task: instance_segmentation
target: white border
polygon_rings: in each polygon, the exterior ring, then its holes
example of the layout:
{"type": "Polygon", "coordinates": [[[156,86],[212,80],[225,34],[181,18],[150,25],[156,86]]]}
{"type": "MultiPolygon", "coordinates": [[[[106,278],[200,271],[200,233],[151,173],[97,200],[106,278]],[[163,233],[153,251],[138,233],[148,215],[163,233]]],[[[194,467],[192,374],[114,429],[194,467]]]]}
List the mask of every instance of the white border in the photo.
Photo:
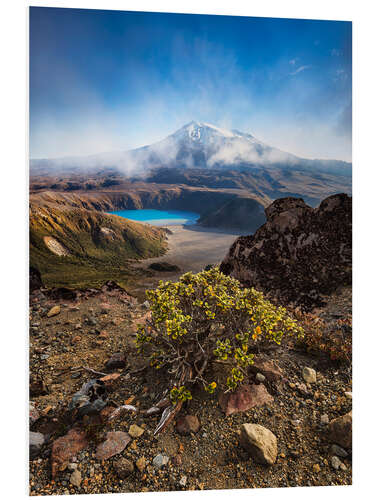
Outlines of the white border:
{"type": "MultiPolygon", "coordinates": [[[[374,352],[373,285],[374,268],[373,225],[374,212],[372,203],[374,186],[374,90],[374,17],[371,11],[372,2],[359,2],[340,0],[315,0],[311,2],[296,0],[265,0],[255,3],[236,0],[175,1],[157,0],[152,1],[138,0],[57,0],[42,1],[8,0],[2,4],[1,26],[2,74],[0,79],[1,91],[1,172],[2,176],[1,205],[1,278],[0,282],[2,313],[1,319],[2,369],[1,390],[1,469],[2,475],[1,490],[4,498],[23,498],[26,494],[27,483],[25,441],[27,430],[27,410],[24,403],[27,386],[26,312],[27,236],[27,186],[26,164],[28,127],[25,114],[27,99],[27,42],[25,34],[27,25],[27,5],[40,6],[176,12],[315,19],[352,20],[354,41],[353,63],[354,89],[354,124],[353,147],[354,185],[354,260],[355,264],[354,329],[354,431],[354,486],[350,487],[268,489],[179,493],[185,497],[223,498],[231,494],[245,498],[248,494],[255,498],[317,498],[352,498],[357,495],[366,500],[374,488],[374,434],[373,413],[370,406],[373,402],[374,384],[373,360],[374,352]]],[[[177,493],[155,493],[152,498],[175,497],[177,493]]],[[[143,498],[145,494],[126,494],[129,500],[143,498]]],[[[110,495],[99,495],[100,498],[117,498],[110,495]]],[[[91,494],[80,498],[94,498],[91,494]]]]}

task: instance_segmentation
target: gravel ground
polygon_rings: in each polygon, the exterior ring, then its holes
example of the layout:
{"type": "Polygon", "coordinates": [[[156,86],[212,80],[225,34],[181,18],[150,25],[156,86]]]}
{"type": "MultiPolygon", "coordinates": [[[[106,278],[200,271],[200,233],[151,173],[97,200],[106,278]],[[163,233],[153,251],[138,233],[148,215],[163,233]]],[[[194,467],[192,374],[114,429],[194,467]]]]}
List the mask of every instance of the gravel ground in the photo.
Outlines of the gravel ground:
{"type": "MultiPolygon", "coordinates": [[[[105,362],[116,352],[125,352],[128,366],[116,371],[122,374],[111,387],[109,396],[113,404],[131,403],[139,408],[149,408],[162,391],[162,381],[155,376],[160,374],[150,369],[131,374],[144,366],[134,349],[135,324],[147,314],[147,310],[123,291],[117,289],[83,293],[75,300],[53,300],[41,292],[36,292],[31,296],[30,315],[30,355],[31,399],[41,416],[30,429],[43,433],[47,439],[38,457],[30,461],[30,495],[187,490],[340,485],[351,484],[351,455],[340,459],[344,465],[337,470],[330,464],[333,455],[327,433],[327,425],[321,422],[321,415],[327,415],[330,420],[351,410],[351,399],[344,394],[351,390],[351,368],[332,364],[323,359],[289,348],[279,348],[268,355],[282,369],[284,378],[280,384],[266,386],[274,398],[272,403],[226,417],[218,404],[216,396],[197,390],[192,401],[181,413],[196,415],[202,424],[197,434],[179,435],[173,424],[161,435],[154,437],[153,431],[158,421],[158,416],[148,417],[141,414],[128,413],[112,423],[105,422],[90,433],[90,445],[76,455],[74,463],[51,479],[51,443],[69,430],[69,423],[64,414],[73,394],[94,376],[84,369],[71,370],[83,366],[106,373],[105,362]],[[239,444],[239,432],[241,424],[246,422],[257,423],[272,431],[278,439],[278,456],[275,464],[271,466],[258,465],[239,444]],[[106,431],[128,431],[131,424],[136,424],[145,430],[141,437],[133,439],[123,452],[103,461],[95,459],[96,445],[103,441],[106,431]],[[134,463],[144,456],[145,466],[142,471],[137,468],[125,479],[119,479],[114,464],[124,457],[134,463]],[[317,370],[317,382],[307,386],[307,394],[300,394],[296,384],[303,382],[302,370],[306,365],[317,370]],[[169,462],[158,470],[151,462],[161,452],[169,457],[169,462]],[[70,479],[75,466],[81,474],[82,481],[78,487],[71,484],[70,479]],[[47,317],[47,312],[55,305],[61,306],[57,316],[47,317]]],[[[330,300],[325,309],[318,312],[328,319],[350,314],[350,291],[346,290],[330,300]]]]}

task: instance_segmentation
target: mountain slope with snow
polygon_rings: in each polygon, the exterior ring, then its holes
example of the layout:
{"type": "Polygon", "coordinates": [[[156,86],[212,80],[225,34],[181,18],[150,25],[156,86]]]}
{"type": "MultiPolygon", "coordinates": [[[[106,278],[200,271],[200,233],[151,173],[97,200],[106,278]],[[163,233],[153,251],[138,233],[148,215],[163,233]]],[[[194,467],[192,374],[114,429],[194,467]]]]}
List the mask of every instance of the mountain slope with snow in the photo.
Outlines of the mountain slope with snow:
{"type": "Polygon", "coordinates": [[[92,155],[84,157],[71,157],[56,159],[34,160],[30,161],[31,172],[45,175],[51,172],[55,173],[61,170],[77,171],[98,169],[113,168],[128,176],[137,176],[146,175],[151,170],[156,168],[232,170],[242,170],[265,169],[271,172],[273,167],[319,173],[319,172],[343,176],[351,176],[351,164],[346,162],[333,160],[312,160],[304,159],[265,144],[249,134],[234,130],[226,130],[207,123],[192,121],[164,139],[151,145],[124,152],[114,152],[92,155]]]}

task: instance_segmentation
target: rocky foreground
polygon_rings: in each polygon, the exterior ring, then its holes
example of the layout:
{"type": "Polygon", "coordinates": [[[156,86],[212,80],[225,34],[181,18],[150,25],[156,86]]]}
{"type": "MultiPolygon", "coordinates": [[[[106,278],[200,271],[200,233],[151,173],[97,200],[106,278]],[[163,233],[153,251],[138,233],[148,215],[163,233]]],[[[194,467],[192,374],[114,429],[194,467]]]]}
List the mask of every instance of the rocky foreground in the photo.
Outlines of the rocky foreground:
{"type": "MultiPolygon", "coordinates": [[[[122,289],[110,283],[99,289],[70,293],[35,290],[30,297],[30,493],[36,495],[239,488],[250,488],[337,485],[351,485],[352,462],[351,447],[351,370],[349,364],[336,364],[323,355],[312,355],[297,345],[291,344],[266,352],[259,353],[243,388],[232,395],[212,394],[198,390],[175,422],[155,438],[153,434],[160,417],[158,413],[148,415],[146,411],[163,397],[163,375],[146,366],[144,360],[137,355],[134,344],[136,325],[145,321],[149,313],[147,303],[141,304],[122,289]],[[116,408],[124,404],[129,406],[118,418],[109,419],[116,408]],[[87,401],[87,396],[91,400],[84,413],[80,408],[80,401],[87,401]],[[104,408],[97,404],[99,391],[105,402],[104,408]]],[[[327,298],[327,304],[315,313],[329,324],[351,315],[351,288],[345,287],[327,298]]],[[[214,363],[212,369],[218,378],[223,371],[222,366],[214,363]]]]}

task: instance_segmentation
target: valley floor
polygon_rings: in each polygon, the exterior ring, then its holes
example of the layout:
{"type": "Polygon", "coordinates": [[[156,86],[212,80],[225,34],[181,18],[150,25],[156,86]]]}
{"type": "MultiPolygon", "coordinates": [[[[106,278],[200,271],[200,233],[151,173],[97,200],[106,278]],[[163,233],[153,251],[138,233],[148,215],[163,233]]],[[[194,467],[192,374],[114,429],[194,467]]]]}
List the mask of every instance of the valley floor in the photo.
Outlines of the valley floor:
{"type": "MultiPolygon", "coordinates": [[[[168,250],[163,256],[159,257],[146,259],[132,264],[133,267],[140,268],[147,268],[151,263],[158,262],[165,262],[176,265],[182,270],[177,273],[159,273],[154,277],[147,277],[147,283],[143,283],[146,287],[154,285],[162,278],[177,279],[182,273],[190,271],[194,272],[198,272],[205,268],[208,264],[217,264],[221,262],[227,253],[230,247],[240,233],[236,231],[205,228],[197,225],[173,225],[165,227],[172,233],[168,235],[168,250]]],[[[138,290],[129,288],[133,293],[138,290]]]]}

